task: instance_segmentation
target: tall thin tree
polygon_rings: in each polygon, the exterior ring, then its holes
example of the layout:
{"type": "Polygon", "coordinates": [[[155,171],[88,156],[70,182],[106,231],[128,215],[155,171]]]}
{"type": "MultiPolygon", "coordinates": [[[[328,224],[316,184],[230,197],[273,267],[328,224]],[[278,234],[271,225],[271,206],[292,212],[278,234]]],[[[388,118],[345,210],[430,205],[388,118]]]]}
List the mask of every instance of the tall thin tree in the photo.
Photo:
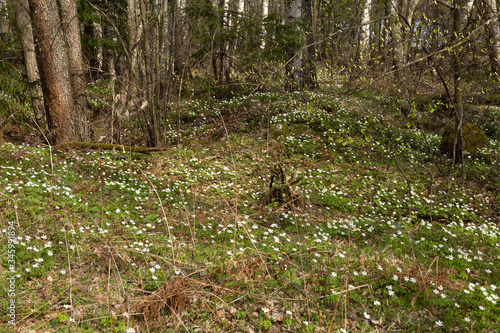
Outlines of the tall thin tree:
{"type": "MultiPolygon", "coordinates": [[[[461,72],[461,61],[460,50],[459,48],[455,48],[452,54],[452,64],[454,84],[454,107],[455,129],[455,142],[453,154],[455,162],[459,163],[463,162],[463,122],[464,114],[463,91],[464,87],[461,72]]],[[[452,12],[453,17],[453,36],[455,43],[459,42],[462,35],[462,22],[463,22],[461,5],[460,5],[459,0],[454,0],[452,12]]]]}
{"type": "Polygon", "coordinates": [[[488,23],[489,41],[488,45],[491,69],[493,73],[500,75],[500,30],[498,16],[497,5],[496,0],[485,0],[486,8],[486,12],[488,23]]]}
{"type": "Polygon", "coordinates": [[[305,51],[304,55],[302,72],[304,85],[311,88],[317,88],[317,74],[315,61],[316,59],[316,51],[314,34],[313,27],[313,21],[312,0],[302,0],[302,7],[304,23],[304,30],[305,51]]]}

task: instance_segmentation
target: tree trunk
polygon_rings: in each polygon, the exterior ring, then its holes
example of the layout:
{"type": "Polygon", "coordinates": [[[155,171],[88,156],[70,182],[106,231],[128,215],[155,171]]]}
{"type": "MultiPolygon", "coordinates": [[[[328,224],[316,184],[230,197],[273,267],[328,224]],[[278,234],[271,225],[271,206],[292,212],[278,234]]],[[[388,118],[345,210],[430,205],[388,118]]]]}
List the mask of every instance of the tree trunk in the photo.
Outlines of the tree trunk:
{"type": "Polygon", "coordinates": [[[411,110],[410,97],[411,74],[408,67],[410,47],[414,40],[413,31],[413,19],[416,8],[421,0],[402,0],[399,2],[396,0],[389,0],[390,13],[397,15],[393,20],[393,24],[390,28],[392,40],[394,44],[392,69],[394,70],[397,88],[396,88],[401,94],[402,101],[400,106],[402,114],[408,115],[411,110]]]}
{"type": "Polygon", "coordinates": [[[7,7],[6,4],[6,0],[0,0],[0,40],[6,40],[6,39],[9,34],[9,27],[8,10],[4,9],[7,7]]]}
{"type": "Polygon", "coordinates": [[[120,85],[120,90],[119,95],[115,97],[116,103],[116,108],[112,116],[113,136],[116,142],[120,143],[120,130],[122,121],[130,116],[129,110],[136,108],[138,109],[139,100],[138,87],[139,76],[138,71],[139,43],[143,32],[143,28],[139,18],[137,0],[127,0],[127,29],[128,45],[124,45],[126,52],[126,57],[124,61],[121,57],[122,66],[124,69],[120,85]]]}
{"type": "Polygon", "coordinates": [[[303,15],[305,26],[305,45],[306,51],[303,58],[303,66],[302,73],[303,77],[304,85],[313,89],[317,87],[317,73],[315,63],[316,50],[313,29],[312,4],[312,0],[302,0],[302,7],[303,15]]]}
{"type": "Polygon", "coordinates": [[[390,55],[391,53],[391,49],[386,41],[390,40],[390,43],[394,43],[393,32],[392,24],[395,20],[394,15],[395,9],[392,4],[393,4],[393,0],[385,0],[384,13],[385,18],[383,21],[382,39],[383,47],[383,60],[386,67],[392,60],[390,55]]]}
{"type": "Polygon", "coordinates": [[[49,139],[52,144],[58,144],[72,140],[72,135],[70,126],[72,121],[71,117],[74,107],[72,88],[69,71],[67,55],[63,32],[61,27],[57,5],[56,1],[50,0],[29,0],[30,11],[35,32],[39,44],[40,56],[41,74],[45,108],[49,130],[49,139]]]}
{"type": "Polygon", "coordinates": [[[172,12],[172,22],[171,35],[173,47],[170,48],[170,52],[174,71],[177,75],[182,74],[186,66],[187,59],[189,58],[189,49],[185,49],[185,45],[188,43],[190,31],[189,30],[188,18],[186,14],[186,9],[188,6],[188,0],[176,0],[172,2],[175,7],[172,12]]]}
{"type": "Polygon", "coordinates": [[[488,45],[489,53],[491,70],[493,73],[500,74],[500,29],[498,20],[498,16],[496,0],[485,0],[486,6],[486,13],[489,24],[488,23],[489,41],[488,45]]]}
{"type": "MultiPolygon", "coordinates": [[[[304,86],[302,59],[302,50],[289,50],[289,54],[290,58],[285,67],[286,72],[287,80],[285,84],[285,88],[289,90],[298,89],[302,89],[304,86]]],[[[287,6],[286,11],[287,13],[285,23],[291,23],[298,22],[302,17],[302,0],[290,0],[286,4],[287,6]]]]}
{"type": "MultiPolygon", "coordinates": [[[[455,88],[454,92],[455,130],[455,144],[453,154],[455,162],[459,163],[463,163],[463,118],[464,114],[463,93],[463,85],[461,76],[460,59],[460,49],[455,48],[453,52],[452,66],[454,77],[454,82],[455,88]]],[[[455,43],[460,41],[462,29],[462,20],[461,9],[459,4],[459,0],[453,0],[453,9],[452,13],[453,17],[453,34],[455,43]]]]}
{"type": "MultiPolygon", "coordinates": [[[[218,84],[229,83],[230,79],[227,53],[228,45],[226,38],[222,38],[217,42],[212,43],[213,49],[211,53],[212,59],[212,66],[214,73],[214,77],[218,84]]],[[[218,26],[215,31],[216,34],[223,34],[225,29],[228,29],[227,20],[227,10],[228,0],[217,0],[217,6],[218,26]]],[[[215,35],[211,37],[215,37],[215,35]]]]}
{"type": "MultiPolygon", "coordinates": [[[[385,20],[379,19],[374,23],[374,24],[372,40],[372,44],[373,46],[371,50],[371,57],[373,58],[377,58],[380,54],[380,50],[382,42],[382,22],[385,20]]],[[[374,16],[378,18],[381,16],[381,10],[380,5],[375,4],[375,12],[374,16]]]]}
{"type": "MultiPolygon", "coordinates": [[[[269,14],[270,0],[262,0],[262,16],[261,14],[262,19],[266,19],[269,14]]],[[[243,3],[238,5],[241,9],[241,12],[243,12],[244,6],[244,1],[238,0],[238,1],[243,3]]]]}
{"type": "MultiPolygon", "coordinates": [[[[261,29],[265,37],[266,31],[264,25],[264,20],[268,17],[269,13],[269,0],[262,0],[262,13],[261,17],[262,23],[261,29]]],[[[238,6],[238,11],[239,13],[243,13],[244,9],[244,0],[237,0],[239,1],[238,6]]],[[[266,45],[265,42],[265,38],[263,38],[261,46],[262,49],[264,49],[266,45]]]]}
{"type": "Polygon", "coordinates": [[[361,22],[359,42],[359,60],[363,61],[368,58],[369,53],[370,41],[370,17],[372,4],[372,0],[366,0],[364,8],[361,22]]]}
{"type": "Polygon", "coordinates": [[[24,59],[29,86],[31,100],[34,113],[35,121],[41,131],[45,132],[47,128],[47,124],[45,114],[43,95],[35,49],[34,40],[29,10],[29,5],[27,0],[18,0],[14,7],[16,19],[16,25],[20,35],[20,41],[24,59]]]}
{"type": "Polygon", "coordinates": [[[83,60],[81,45],[80,30],[75,0],[60,0],[62,23],[66,44],[71,81],[74,103],[74,108],[71,114],[71,121],[72,139],[76,141],[89,141],[88,113],[85,92],[86,88],[85,71],[83,60]]]}
{"type": "MultiPolygon", "coordinates": [[[[104,59],[103,51],[102,40],[104,36],[103,30],[103,26],[99,23],[97,22],[93,22],[92,25],[92,34],[94,39],[98,40],[98,44],[95,49],[95,65],[91,65],[92,67],[96,66],[91,70],[94,71],[98,74],[98,77],[100,77],[103,71],[103,57],[104,59]]],[[[100,15],[97,13],[93,14],[96,15],[100,15]]]]}
{"type": "Polygon", "coordinates": [[[163,30],[167,14],[164,10],[166,8],[160,0],[154,3],[144,0],[140,0],[140,12],[143,29],[143,37],[141,41],[144,43],[140,58],[140,65],[143,67],[140,73],[142,85],[142,89],[141,93],[145,95],[148,104],[141,110],[144,131],[147,132],[147,138],[148,146],[155,147],[161,147],[165,145],[165,136],[166,114],[168,96],[162,92],[167,75],[166,75],[168,52],[162,52],[166,47],[164,40],[168,33],[163,30]]]}
{"type": "Polygon", "coordinates": [[[151,49],[153,45],[150,36],[150,28],[148,19],[152,14],[148,7],[146,5],[145,0],[139,0],[141,21],[144,30],[143,41],[143,57],[144,71],[143,73],[145,85],[144,89],[146,93],[148,104],[144,111],[147,124],[147,129],[149,133],[148,138],[148,147],[156,147],[161,145],[159,118],[154,96],[154,80],[153,63],[154,55],[151,49]]]}
{"type": "MultiPolygon", "coordinates": [[[[117,115],[117,107],[120,101],[120,94],[117,94],[116,89],[117,76],[116,71],[116,54],[111,48],[99,46],[100,50],[97,54],[101,54],[101,72],[105,71],[105,76],[109,81],[112,96],[111,115],[111,137],[113,143],[121,143],[121,124],[117,115]]],[[[108,40],[116,40],[117,38],[116,31],[109,25],[104,26],[103,36],[108,40]]],[[[102,26],[100,25],[102,31],[102,26]]]]}

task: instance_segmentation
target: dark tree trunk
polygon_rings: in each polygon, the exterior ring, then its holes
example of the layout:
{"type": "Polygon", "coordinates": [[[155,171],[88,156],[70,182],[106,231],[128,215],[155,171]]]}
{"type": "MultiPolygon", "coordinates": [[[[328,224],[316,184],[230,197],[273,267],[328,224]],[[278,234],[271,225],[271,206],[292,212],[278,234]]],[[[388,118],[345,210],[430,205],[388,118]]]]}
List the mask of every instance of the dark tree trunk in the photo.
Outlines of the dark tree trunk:
{"type": "MultiPolygon", "coordinates": [[[[454,81],[455,89],[454,93],[455,129],[455,145],[453,154],[456,163],[463,163],[463,119],[464,115],[463,94],[463,85],[460,70],[460,50],[456,48],[453,55],[453,61],[452,66],[454,73],[454,81]]],[[[461,21],[462,23],[460,7],[458,0],[454,0],[453,5],[453,30],[455,38],[455,42],[458,42],[461,34],[461,21]]]]}
{"type": "Polygon", "coordinates": [[[27,0],[18,0],[15,6],[16,25],[20,35],[20,41],[23,52],[24,61],[26,69],[26,73],[30,89],[30,96],[32,100],[32,105],[34,113],[35,121],[39,128],[43,132],[47,129],[47,125],[44,106],[43,95],[35,49],[34,39],[29,10],[29,5],[27,0]]]}
{"type": "Polygon", "coordinates": [[[49,139],[52,144],[57,144],[69,141],[73,141],[71,133],[71,115],[74,108],[74,104],[66,50],[64,36],[61,27],[57,5],[56,1],[50,0],[29,0],[30,11],[39,49],[40,57],[40,64],[42,83],[47,121],[49,129],[49,139]]]}
{"type": "Polygon", "coordinates": [[[72,89],[73,92],[74,108],[71,114],[71,121],[72,139],[78,141],[89,141],[88,114],[85,92],[86,88],[85,71],[83,60],[81,45],[80,30],[75,0],[60,0],[62,23],[66,44],[72,89]]]}

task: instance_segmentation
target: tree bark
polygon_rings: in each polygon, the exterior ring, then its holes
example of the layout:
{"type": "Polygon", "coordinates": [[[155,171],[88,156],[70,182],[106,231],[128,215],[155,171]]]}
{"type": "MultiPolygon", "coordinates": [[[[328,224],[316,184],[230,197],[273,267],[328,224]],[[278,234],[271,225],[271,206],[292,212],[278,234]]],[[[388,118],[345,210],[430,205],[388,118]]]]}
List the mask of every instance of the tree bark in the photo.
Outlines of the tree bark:
{"type": "Polygon", "coordinates": [[[158,115],[154,98],[154,86],[153,77],[154,75],[152,65],[152,59],[154,56],[151,51],[150,28],[148,22],[148,18],[151,14],[148,7],[146,5],[145,0],[139,0],[141,21],[144,28],[143,45],[144,48],[142,53],[143,57],[144,71],[143,75],[145,83],[144,90],[146,93],[148,104],[145,111],[147,130],[149,131],[148,140],[148,147],[155,147],[161,144],[160,136],[158,115]]]}
{"type": "Polygon", "coordinates": [[[57,5],[56,1],[50,0],[29,0],[30,10],[32,21],[39,45],[41,75],[47,121],[49,129],[49,141],[53,144],[58,144],[69,141],[72,137],[71,128],[71,115],[75,106],[74,105],[67,55],[67,51],[65,45],[64,35],[61,27],[57,5]]]}
{"type": "Polygon", "coordinates": [[[401,111],[405,116],[409,114],[411,110],[410,99],[410,72],[407,66],[409,59],[410,44],[415,40],[412,35],[413,31],[413,20],[416,9],[421,0],[389,0],[389,12],[392,16],[394,13],[396,17],[392,19],[393,24],[390,28],[392,42],[394,43],[392,68],[394,71],[397,87],[396,89],[401,93],[402,101],[400,107],[401,111]]]}
{"type": "Polygon", "coordinates": [[[488,45],[490,61],[491,71],[499,76],[500,72],[500,29],[498,20],[498,16],[496,0],[485,0],[486,6],[486,13],[488,22],[489,41],[488,45]]]}
{"type": "Polygon", "coordinates": [[[86,88],[85,71],[83,60],[81,45],[80,30],[75,0],[59,0],[61,9],[62,25],[66,43],[66,48],[68,56],[68,61],[70,72],[71,84],[73,93],[74,105],[75,106],[71,115],[71,127],[73,140],[78,141],[89,141],[90,137],[88,123],[88,113],[85,92],[86,88]]]}
{"type": "MultiPolygon", "coordinates": [[[[261,27],[264,34],[265,34],[264,20],[268,17],[269,13],[269,0],[262,0],[262,16],[261,14],[262,25],[261,27]]],[[[243,13],[244,11],[244,6],[245,4],[244,0],[238,0],[238,13],[243,13]]],[[[261,46],[262,49],[264,49],[266,45],[265,42],[265,38],[263,38],[261,46]]]]}
{"type": "MultiPolygon", "coordinates": [[[[304,87],[303,66],[303,53],[300,49],[298,50],[290,50],[290,58],[285,67],[287,79],[285,86],[285,88],[290,90],[297,89],[301,89],[304,87]]],[[[291,23],[298,22],[302,17],[302,0],[290,0],[287,4],[286,13],[287,11],[285,23],[291,23]]],[[[295,29],[299,29],[296,26],[295,29]]]]}
{"type": "Polygon", "coordinates": [[[138,71],[139,43],[143,33],[143,28],[140,22],[137,0],[127,0],[127,29],[128,45],[123,45],[126,50],[126,58],[121,57],[122,66],[124,69],[120,85],[120,94],[114,97],[114,103],[116,103],[116,108],[112,117],[113,136],[116,142],[120,142],[120,131],[122,121],[130,116],[129,109],[138,108],[139,100],[138,88],[139,80],[138,71]]]}
{"type": "Polygon", "coordinates": [[[304,86],[314,89],[317,88],[317,72],[315,63],[316,55],[316,51],[314,34],[313,29],[312,1],[313,0],[302,0],[302,5],[303,17],[305,25],[305,39],[305,49],[306,51],[303,57],[303,67],[302,71],[304,86]]]}
{"type": "MultiPolygon", "coordinates": [[[[461,76],[460,59],[460,50],[455,49],[452,55],[452,66],[454,77],[454,87],[455,85],[454,96],[455,140],[455,144],[453,153],[454,161],[457,163],[463,163],[463,119],[464,115],[463,92],[463,85],[461,76]]],[[[453,17],[453,30],[454,42],[459,42],[461,37],[463,19],[462,21],[461,9],[459,4],[459,0],[454,0],[452,13],[453,17]]]]}
{"type": "Polygon", "coordinates": [[[31,22],[29,10],[29,5],[27,0],[18,0],[14,7],[16,20],[16,25],[20,35],[20,41],[24,59],[28,81],[35,121],[41,131],[45,132],[47,128],[42,88],[40,80],[40,76],[35,49],[33,32],[31,22]]]}
{"type": "Polygon", "coordinates": [[[0,19],[0,40],[6,40],[6,38],[9,33],[9,26],[8,11],[3,8],[6,7],[6,0],[0,0],[0,11],[4,13],[1,14],[3,14],[1,18],[0,19]]]}
{"type": "Polygon", "coordinates": [[[359,42],[359,58],[362,62],[367,58],[369,54],[370,40],[370,17],[372,6],[372,0],[366,0],[364,8],[361,22],[359,42]]]}
{"type": "MultiPolygon", "coordinates": [[[[100,77],[103,71],[103,61],[104,57],[103,52],[102,40],[104,36],[103,27],[100,23],[96,22],[92,22],[92,34],[94,39],[98,40],[98,45],[96,46],[95,53],[94,58],[95,56],[95,65],[91,66],[96,68],[92,68],[92,72],[93,71],[97,72],[99,77],[100,77]]],[[[93,14],[96,15],[100,15],[97,13],[93,14]]]]}

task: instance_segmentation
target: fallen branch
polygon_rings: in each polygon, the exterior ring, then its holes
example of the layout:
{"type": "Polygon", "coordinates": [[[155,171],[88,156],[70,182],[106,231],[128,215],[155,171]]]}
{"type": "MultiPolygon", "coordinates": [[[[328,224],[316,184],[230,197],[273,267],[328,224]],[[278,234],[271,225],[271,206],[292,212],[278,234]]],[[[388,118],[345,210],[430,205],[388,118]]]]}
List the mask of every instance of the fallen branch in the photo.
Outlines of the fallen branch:
{"type": "Polygon", "coordinates": [[[154,148],[146,147],[130,146],[115,144],[107,144],[92,142],[68,142],[53,147],[54,150],[64,150],[69,148],[78,149],[83,149],[106,150],[121,151],[125,153],[129,152],[133,152],[147,154],[158,151],[164,151],[170,148],[164,148],[152,147],[154,148]]]}

